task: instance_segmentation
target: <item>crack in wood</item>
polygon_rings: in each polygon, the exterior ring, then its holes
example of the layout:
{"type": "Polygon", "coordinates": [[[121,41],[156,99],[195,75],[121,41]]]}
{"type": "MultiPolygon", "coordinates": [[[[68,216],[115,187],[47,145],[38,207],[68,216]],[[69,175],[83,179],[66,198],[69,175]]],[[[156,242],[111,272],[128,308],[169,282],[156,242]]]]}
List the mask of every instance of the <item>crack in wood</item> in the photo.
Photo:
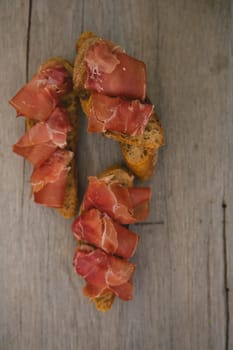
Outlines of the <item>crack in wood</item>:
{"type": "MultiPolygon", "coordinates": [[[[30,39],[31,25],[32,7],[32,0],[29,0],[28,18],[27,33],[26,52],[26,70],[25,68],[26,74],[26,82],[28,82],[29,78],[29,61],[30,43],[30,39]]],[[[23,159],[23,168],[22,185],[22,189],[21,204],[21,208],[23,208],[24,202],[24,194],[25,188],[24,184],[25,174],[26,165],[25,163],[25,159],[23,159]]],[[[26,129],[26,124],[25,126],[25,131],[26,129]]]]}
{"type": "Polygon", "coordinates": [[[84,8],[85,0],[82,0],[82,10],[81,25],[81,34],[84,30],[84,8]]]}
{"type": "Polygon", "coordinates": [[[225,297],[225,303],[226,321],[225,340],[225,350],[229,350],[229,335],[230,317],[230,313],[229,296],[228,277],[228,273],[227,254],[227,245],[226,226],[226,215],[227,205],[224,199],[222,203],[223,219],[223,248],[224,268],[224,277],[225,297]]]}
{"type": "Polygon", "coordinates": [[[25,163],[25,159],[23,159],[23,170],[22,181],[22,185],[21,200],[21,211],[24,205],[24,193],[25,185],[24,187],[25,172],[25,165],[26,165],[25,163]]]}
{"type": "Polygon", "coordinates": [[[164,225],[164,221],[158,221],[154,222],[141,222],[135,223],[133,224],[137,226],[152,225],[164,225]]]}
{"type": "Polygon", "coordinates": [[[29,62],[30,44],[30,38],[31,26],[32,8],[32,0],[29,0],[29,5],[28,18],[27,35],[26,53],[26,79],[27,83],[29,79],[29,62]]]}
{"type": "MultiPolygon", "coordinates": [[[[210,248],[210,236],[208,231],[207,240],[207,313],[209,321],[211,318],[211,293],[210,291],[211,287],[211,282],[210,263],[210,255],[211,257],[210,248]]],[[[211,325],[212,324],[208,323],[208,349],[210,349],[212,344],[211,343],[211,325]]]]}
{"type": "MultiPolygon", "coordinates": [[[[161,21],[157,20],[157,26],[156,31],[157,29],[156,38],[156,66],[157,76],[159,71],[160,65],[160,22],[161,21]]],[[[159,3],[157,3],[157,14],[159,17],[159,3]]]]}

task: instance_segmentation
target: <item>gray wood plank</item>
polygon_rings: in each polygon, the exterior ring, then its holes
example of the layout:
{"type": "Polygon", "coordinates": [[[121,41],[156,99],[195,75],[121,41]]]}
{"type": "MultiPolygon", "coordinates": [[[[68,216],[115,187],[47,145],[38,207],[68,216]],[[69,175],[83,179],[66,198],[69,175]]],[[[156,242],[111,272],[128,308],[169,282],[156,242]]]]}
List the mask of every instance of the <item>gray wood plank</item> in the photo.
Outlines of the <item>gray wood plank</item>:
{"type": "Polygon", "coordinates": [[[224,263],[222,213],[221,205],[224,195],[224,173],[229,165],[230,159],[226,157],[223,142],[228,132],[222,125],[229,113],[226,103],[232,96],[228,88],[229,77],[232,73],[232,68],[228,63],[229,45],[232,34],[229,30],[231,18],[229,12],[230,2],[212,2],[194,3],[182,9],[176,4],[168,8],[168,3],[164,2],[158,9],[163,19],[160,20],[159,65],[160,90],[159,99],[161,113],[165,118],[164,123],[167,136],[167,148],[164,161],[167,215],[165,220],[168,224],[169,242],[172,248],[171,263],[175,270],[172,274],[172,331],[174,348],[189,349],[224,349],[226,344],[226,330],[227,324],[225,298],[224,263]],[[174,18],[178,19],[174,27],[174,18]]]}
{"type": "MultiPolygon", "coordinates": [[[[131,228],[141,235],[140,246],[133,260],[138,266],[134,279],[135,285],[135,297],[132,303],[124,303],[117,300],[109,314],[99,314],[82,296],[81,290],[83,283],[72,271],[72,258],[75,246],[70,230],[71,221],[64,220],[55,211],[37,206],[29,199],[30,191],[28,181],[31,169],[27,164],[24,169],[22,160],[11,154],[11,146],[23,131],[23,121],[14,122],[14,113],[5,102],[1,105],[1,116],[4,127],[0,129],[2,171],[0,184],[2,197],[1,206],[0,283],[0,349],[62,349],[114,349],[156,349],[167,350],[226,349],[227,328],[229,335],[229,350],[233,345],[232,297],[233,263],[231,254],[232,244],[232,112],[232,47],[230,43],[232,36],[232,8],[229,0],[184,2],[180,0],[132,1],[46,1],[32,1],[29,61],[29,78],[42,61],[53,55],[59,55],[74,59],[74,42],[83,30],[92,30],[119,43],[131,54],[146,61],[148,69],[148,89],[151,99],[155,102],[165,128],[166,146],[161,152],[156,174],[149,183],[153,189],[151,211],[146,225],[135,225],[131,228]],[[224,229],[223,200],[227,204],[225,234],[224,229]],[[231,291],[226,294],[227,284],[231,291]]],[[[0,86],[0,97],[6,101],[25,80],[28,3],[15,4],[10,2],[0,5],[5,17],[0,22],[2,46],[7,54],[0,57],[1,74],[7,86],[0,86]],[[14,28],[10,23],[9,17],[15,22],[14,28]]],[[[85,134],[86,122],[83,116],[80,120],[80,132],[78,153],[80,193],[85,189],[87,176],[98,173],[105,167],[122,160],[116,143],[97,135],[85,134]]]]}
{"type": "MultiPolygon", "coordinates": [[[[159,88],[158,101],[164,121],[167,138],[167,147],[164,158],[164,167],[166,211],[165,218],[168,227],[169,243],[171,250],[171,326],[171,348],[180,349],[225,349],[226,316],[225,309],[223,237],[222,218],[223,181],[224,167],[227,165],[222,142],[225,132],[219,124],[221,116],[226,115],[227,111],[225,105],[226,83],[230,70],[228,66],[218,62],[225,62],[230,36],[227,25],[231,18],[227,15],[228,8],[218,5],[210,7],[207,3],[196,2],[183,7],[165,1],[160,3],[158,10],[160,17],[160,37],[157,48],[159,52],[158,63],[154,77],[158,71],[159,88]],[[220,65],[220,69],[214,68],[220,65]]],[[[153,39],[151,34],[151,45],[153,39]]]]}
{"type": "Polygon", "coordinates": [[[1,47],[0,68],[0,78],[1,76],[0,93],[1,98],[0,111],[1,124],[0,133],[0,161],[1,165],[0,180],[0,190],[1,196],[0,209],[1,213],[0,226],[0,319],[0,349],[16,349],[21,347],[21,332],[22,298],[25,297],[21,294],[24,277],[24,249],[21,235],[23,230],[22,219],[23,173],[23,164],[22,160],[12,154],[11,148],[12,144],[16,141],[24,129],[22,121],[16,120],[14,111],[8,104],[8,100],[15,94],[20,85],[24,84],[26,80],[26,56],[28,13],[28,1],[0,1],[0,43],[1,47]]]}
{"type": "MultiPolygon", "coordinates": [[[[79,347],[79,336],[76,331],[76,324],[79,310],[81,316],[85,311],[76,307],[80,305],[81,295],[80,281],[75,277],[72,266],[72,259],[75,246],[71,232],[71,220],[65,220],[54,210],[40,207],[28,199],[30,190],[27,182],[31,172],[31,167],[27,164],[25,168],[25,174],[24,183],[25,187],[24,216],[24,228],[27,239],[24,244],[25,250],[25,285],[29,286],[27,290],[27,302],[23,304],[22,319],[22,332],[21,347],[33,349],[73,349],[79,347]]],[[[29,78],[32,76],[42,62],[52,56],[62,56],[68,59],[74,58],[75,41],[77,34],[73,27],[77,25],[77,30],[81,31],[81,2],[72,2],[68,5],[63,1],[50,2],[44,1],[33,2],[32,5],[29,58],[29,78]]]]}

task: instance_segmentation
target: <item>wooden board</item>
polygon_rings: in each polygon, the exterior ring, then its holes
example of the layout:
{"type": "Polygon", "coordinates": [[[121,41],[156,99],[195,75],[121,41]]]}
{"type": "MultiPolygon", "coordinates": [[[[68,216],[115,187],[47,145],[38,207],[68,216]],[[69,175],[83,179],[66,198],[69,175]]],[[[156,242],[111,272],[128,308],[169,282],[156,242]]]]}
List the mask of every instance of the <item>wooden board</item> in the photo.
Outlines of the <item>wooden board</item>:
{"type": "MultiPolygon", "coordinates": [[[[0,113],[2,124],[0,131],[1,188],[0,254],[0,350],[38,349],[61,350],[77,349],[126,350],[130,349],[189,350],[203,349],[230,350],[233,346],[233,299],[232,219],[233,207],[233,143],[232,139],[233,123],[233,60],[232,39],[233,7],[230,0],[187,1],[150,0],[118,1],[29,1],[0,2],[0,36],[2,52],[0,59],[1,84],[0,89],[1,102],[0,113]],[[134,260],[138,267],[134,279],[134,302],[126,303],[117,300],[109,314],[100,314],[82,296],[83,281],[75,275],[72,268],[72,260],[75,244],[70,228],[72,221],[62,219],[55,211],[39,207],[29,200],[30,190],[28,183],[31,167],[11,153],[11,145],[23,134],[24,124],[22,119],[15,120],[15,113],[6,103],[26,80],[32,76],[41,62],[51,56],[60,55],[71,60],[75,57],[75,41],[83,30],[91,30],[121,44],[127,52],[145,61],[148,71],[148,93],[155,104],[165,129],[166,145],[161,152],[155,176],[148,183],[153,189],[151,210],[147,223],[131,226],[142,238],[134,260]]],[[[80,114],[78,156],[80,195],[84,192],[88,175],[96,175],[106,167],[122,160],[117,144],[98,135],[87,135],[85,118],[80,114]]]]}

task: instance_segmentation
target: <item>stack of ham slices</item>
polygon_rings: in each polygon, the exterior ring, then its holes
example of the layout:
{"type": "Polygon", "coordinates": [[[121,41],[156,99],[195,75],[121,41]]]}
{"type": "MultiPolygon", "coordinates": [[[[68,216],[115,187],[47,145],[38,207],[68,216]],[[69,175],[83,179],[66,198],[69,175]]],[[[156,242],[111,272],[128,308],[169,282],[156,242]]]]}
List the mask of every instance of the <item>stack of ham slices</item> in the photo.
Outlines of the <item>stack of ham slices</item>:
{"type": "Polygon", "coordinates": [[[139,236],[135,233],[131,231],[123,225],[137,222],[146,219],[149,211],[150,189],[146,187],[142,188],[130,187],[123,186],[120,182],[110,176],[106,176],[101,178],[93,177],[89,177],[89,184],[82,203],[82,211],[80,215],[74,222],[72,226],[72,230],[80,245],[76,250],[73,262],[76,272],[84,278],[86,282],[83,293],[92,300],[105,295],[110,292],[117,296],[123,300],[131,300],[133,296],[132,276],[136,266],[128,261],[134,254],[139,241],[139,236]]]}
{"type": "Polygon", "coordinates": [[[88,120],[88,126],[87,130],[92,133],[101,133],[105,136],[113,139],[117,141],[126,164],[131,171],[142,180],[148,180],[153,174],[158,157],[158,150],[160,146],[164,145],[164,136],[163,129],[159,121],[154,106],[148,101],[146,89],[146,68],[145,63],[137,59],[126,54],[120,46],[108,40],[106,40],[91,32],[83,32],[76,43],[76,47],[77,53],[74,65],[73,81],[74,89],[80,98],[82,109],[88,120]]]}
{"type": "MultiPolygon", "coordinates": [[[[154,106],[145,102],[146,94],[146,68],[144,63],[128,55],[118,46],[109,41],[101,39],[96,39],[89,47],[86,51],[83,60],[85,64],[85,75],[84,88],[91,93],[91,106],[88,121],[88,132],[104,132],[108,131],[121,133],[130,136],[141,136],[153,113],[154,106]]],[[[74,87],[76,82],[74,74],[74,87]]]]}
{"type": "Polygon", "coordinates": [[[59,208],[63,206],[69,164],[73,156],[73,152],[65,150],[67,137],[67,133],[71,131],[71,126],[69,114],[60,104],[61,98],[66,94],[72,90],[72,77],[66,68],[60,64],[54,62],[41,68],[39,72],[10,100],[10,104],[15,108],[17,115],[26,117],[35,121],[30,123],[32,125],[13,147],[13,151],[26,159],[33,164],[34,169],[30,179],[35,202],[51,207],[59,208]]]}

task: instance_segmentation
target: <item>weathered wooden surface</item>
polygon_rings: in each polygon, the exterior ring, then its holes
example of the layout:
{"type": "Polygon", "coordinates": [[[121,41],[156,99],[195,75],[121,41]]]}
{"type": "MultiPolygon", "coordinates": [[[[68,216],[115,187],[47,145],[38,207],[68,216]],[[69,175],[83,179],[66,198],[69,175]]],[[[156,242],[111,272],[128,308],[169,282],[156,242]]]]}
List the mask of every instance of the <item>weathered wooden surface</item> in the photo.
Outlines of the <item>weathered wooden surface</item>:
{"type": "MultiPolygon", "coordinates": [[[[0,92],[1,99],[0,158],[1,162],[0,185],[1,192],[0,293],[0,350],[43,349],[56,350],[81,349],[126,349],[228,350],[233,348],[232,292],[233,288],[233,235],[233,164],[233,53],[233,7],[230,0],[183,1],[179,0],[133,1],[42,1],[0,1],[0,41],[1,45],[0,68],[1,79],[0,92]],[[82,296],[82,281],[73,273],[72,260],[75,244],[70,231],[71,221],[64,220],[54,211],[36,206],[29,198],[30,192],[28,181],[31,168],[11,152],[11,146],[24,131],[23,120],[15,120],[15,113],[7,104],[8,100],[27,79],[31,77],[41,62],[51,56],[60,55],[73,60],[75,41],[83,30],[92,30],[119,43],[130,53],[145,61],[148,68],[148,88],[151,99],[155,102],[165,128],[166,146],[161,152],[156,174],[149,183],[153,189],[151,212],[146,224],[135,225],[133,229],[141,234],[140,246],[134,258],[138,266],[135,276],[135,297],[132,303],[116,302],[109,314],[99,314],[82,296]]],[[[109,165],[122,160],[116,144],[97,135],[88,135],[84,132],[86,123],[84,117],[80,121],[80,134],[78,154],[80,193],[84,191],[87,175],[96,174],[109,165]]]]}

